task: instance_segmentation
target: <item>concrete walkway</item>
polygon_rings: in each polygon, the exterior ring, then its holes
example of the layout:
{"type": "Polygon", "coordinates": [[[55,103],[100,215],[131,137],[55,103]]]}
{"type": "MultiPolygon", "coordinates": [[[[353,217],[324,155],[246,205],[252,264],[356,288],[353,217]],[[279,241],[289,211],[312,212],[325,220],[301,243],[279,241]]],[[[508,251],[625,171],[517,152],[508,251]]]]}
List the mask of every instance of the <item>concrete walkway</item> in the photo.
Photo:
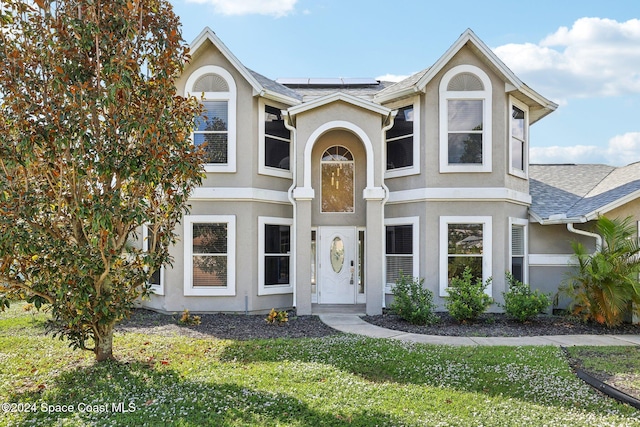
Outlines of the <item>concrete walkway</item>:
{"type": "Polygon", "coordinates": [[[320,314],[319,318],[327,325],[342,332],[362,335],[375,338],[388,338],[420,343],[431,344],[460,346],[467,345],[489,345],[512,346],[539,345],[568,346],[627,346],[640,345],[640,335],[568,335],[513,337],[456,337],[429,335],[416,334],[382,328],[366,322],[359,316],[355,314],[320,314]]]}

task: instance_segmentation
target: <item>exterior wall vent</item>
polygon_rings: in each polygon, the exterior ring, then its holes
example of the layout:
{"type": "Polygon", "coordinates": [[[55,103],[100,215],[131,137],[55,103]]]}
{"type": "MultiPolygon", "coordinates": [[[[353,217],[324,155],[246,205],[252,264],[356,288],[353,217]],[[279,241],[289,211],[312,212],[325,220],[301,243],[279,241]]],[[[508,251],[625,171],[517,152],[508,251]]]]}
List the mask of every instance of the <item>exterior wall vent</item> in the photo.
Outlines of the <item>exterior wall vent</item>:
{"type": "Polygon", "coordinates": [[[473,74],[467,72],[463,72],[458,74],[452,78],[449,82],[447,87],[447,91],[484,91],[484,86],[479,78],[473,74]]]}
{"type": "Polygon", "coordinates": [[[206,74],[197,79],[193,86],[193,93],[208,92],[229,92],[229,86],[224,78],[217,74],[209,73],[211,74],[206,74]]]}

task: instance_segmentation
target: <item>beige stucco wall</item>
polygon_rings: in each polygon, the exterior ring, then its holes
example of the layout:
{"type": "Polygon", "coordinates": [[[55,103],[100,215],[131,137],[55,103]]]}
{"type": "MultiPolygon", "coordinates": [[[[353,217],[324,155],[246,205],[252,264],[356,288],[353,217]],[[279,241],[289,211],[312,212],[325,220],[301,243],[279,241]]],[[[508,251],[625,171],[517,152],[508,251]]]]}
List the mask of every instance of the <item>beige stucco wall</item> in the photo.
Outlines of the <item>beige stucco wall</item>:
{"type": "MultiPolygon", "coordinates": [[[[424,94],[419,95],[421,115],[420,130],[421,151],[420,156],[421,174],[387,179],[385,183],[391,191],[428,187],[505,187],[528,194],[529,187],[526,179],[509,174],[509,141],[510,137],[509,118],[509,95],[505,90],[505,82],[467,47],[463,47],[452,59],[427,85],[424,94]],[[439,86],[444,74],[454,67],[465,64],[474,65],[486,72],[492,84],[492,117],[491,121],[492,133],[492,172],[480,173],[440,173],[439,157],[440,149],[439,86]]],[[[390,108],[398,108],[411,103],[412,97],[401,101],[395,100],[384,105],[390,108]]]]}
{"type": "Polygon", "coordinates": [[[346,121],[361,129],[371,142],[373,150],[374,186],[381,186],[383,168],[382,123],[382,116],[378,113],[340,101],[336,101],[296,115],[297,142],[295,159],[298,163],[297,174],[297,182],[299,186],[303,184],[304,168],[304,153],[307,145],[318,142],[318,140],[310,140],[314,132],[320,127],[332,122],[346,121]]]}
{"type": "MultiPolygon", "coordinates": [[[[537,223],[531,223],[529,226],[529,254],[573,254],[571,243],[575,241],[581,242],[590,251],[595,250],[595,239],[569,232],[565,224],[549,225],[541,225],[537,223]]],[[[592,232],[592,224],[576,224],[574,228],[592,232]]]]}
{"type": "MultiPolygon", "coordinates": [[[[504,272],[510,269],[509,249],[510,217],[523,219],[527,219],[527,207],[507,202],[423,202],[385,205],[385,218],[392,218],[416,216],[420,217],[419,224],[419,247],[420,277],[424,279],[424,285],[434,293],[434,300],[443,310],[444,300],[439,296],[440,276],[440,256],[446,248],[440,248],[440,216],[490,216],[492,220],[492,297],[498,302],[503,302],[502,294],[505,290],[504,272]]],[[[489,311],[500,311],[499,307],[493,305],[489,311]]],[[[387,295],[387,301],[391,302],[391,297],[387,295]]]]}
{"type": "Polygon", "coordinates": [[[258,216],[266,216],[288,218],[292,218],[292,207],[282,204],[249,202],[191,201],[191,215],[236,215],[236,296],[184,296],[184,228],[180,224],[176,229],[178,236],[178,243],[169,249],[174,260],[173,267],[165,267],[165,296],[153,296],[151,300],[142,302],[144,306],[162,311],[171,312],[181,311],[186,308],[194,312],[244,312],[246,307],[250,311],[263,312],[273,308],[290,308],[293,304],[292,294],[262,296],[258,297],[258,279],[257,275],[258,255],[258,216]]]}
{"type": "Polygon", "coordinates": [[[617,208],[610,211],[605,214],[608,218],[615,218],[624,219],[630,217],[637,222],[640,221],[640,199],[636,199],[617,208]]]}

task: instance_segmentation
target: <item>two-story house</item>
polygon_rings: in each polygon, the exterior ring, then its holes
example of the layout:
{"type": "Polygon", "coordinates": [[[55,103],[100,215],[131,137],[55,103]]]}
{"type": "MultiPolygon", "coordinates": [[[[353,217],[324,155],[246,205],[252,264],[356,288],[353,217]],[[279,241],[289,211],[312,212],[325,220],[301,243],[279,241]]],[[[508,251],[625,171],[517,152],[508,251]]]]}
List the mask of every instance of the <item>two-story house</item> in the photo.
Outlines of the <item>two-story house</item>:
{"type": "Polygon", "coordinates": [[[274,81],[246,68],[208,27],[191,44],[192,59],[177,83],[178,93],[201,98],[206,111],[193,136],[196,145],[205,144],[208,158],[204,183],[190,196],[191,212],[182,220],[179,243],[171,249],[175,264],[154,274],[154,295],[143,305],[163,311],[238,312],[262,312],[274,308],[295,307],[298,314],[311,314],[318,305],[359,305],[368,314],[378,314],[390,302],[392,285],[401,273],[424,278],[424,285],[434,292],[436,303],[442,304],[449,281],[468,265],[476,277],[493,278],[487,291],[499,302],[505,289],[505,270],[537,287],[529,258],[537,259],[542,289],[555,286],[562,278],[549,280],[549,269],[566,266],[544,239],[571,234],[571,230],[547,230],[544,225],[563,226],[557,211],[543,210],[532,216],[531,172],[546,169],[529,167],[529,127],[558,107],[526,85],[469,29],[431,66],[397,84],[370,79],[285,79],[274,81]],[[536,241],[540,254],[530,254],[530,241],[536,241]],[[551,267],[543,260],[556,255],[551,267]]]}

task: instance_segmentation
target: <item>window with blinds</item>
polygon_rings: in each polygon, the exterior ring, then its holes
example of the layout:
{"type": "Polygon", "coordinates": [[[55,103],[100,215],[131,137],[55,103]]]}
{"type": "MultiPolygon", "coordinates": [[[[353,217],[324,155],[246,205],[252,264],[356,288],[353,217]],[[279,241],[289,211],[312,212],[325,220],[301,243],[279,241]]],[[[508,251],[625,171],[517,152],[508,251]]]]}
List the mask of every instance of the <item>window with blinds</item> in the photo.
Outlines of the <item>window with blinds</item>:
{"type": "Polygon", "coordinates": [[[413,275],[413,225],[395,225],[391,226],[386,226],[386,282],[388,285],[395,284],[397,280],[402,274],[407,275],[413,275]]]}
{"type": "Polygon", "coordinates": [[[219,164],[226,164],[228,161],[228,127],[229,123],[228,110],[228,101],[210,101],[203,101],[204,112],[196,121],[197,128],[194,132],[194,144],[197,146],[203,146],[206,154],[206,163],[219,164]]]}
{"type": "Polygon", "coordinates": [[[206,286],[227,286],[228,280],[227,274],[228,268],[228,245],[227,232],[228,224],[224,223],[192,223],[192,243],[193,287],[206,286]]]}
{"type": "Polygon", "coordinates": [[[524,226],[516,225],[512,225],[511,234],[511,272],[514,278],[519,281],[524,282],[524,267],[525,245],[525,234],[524,226]]]}

